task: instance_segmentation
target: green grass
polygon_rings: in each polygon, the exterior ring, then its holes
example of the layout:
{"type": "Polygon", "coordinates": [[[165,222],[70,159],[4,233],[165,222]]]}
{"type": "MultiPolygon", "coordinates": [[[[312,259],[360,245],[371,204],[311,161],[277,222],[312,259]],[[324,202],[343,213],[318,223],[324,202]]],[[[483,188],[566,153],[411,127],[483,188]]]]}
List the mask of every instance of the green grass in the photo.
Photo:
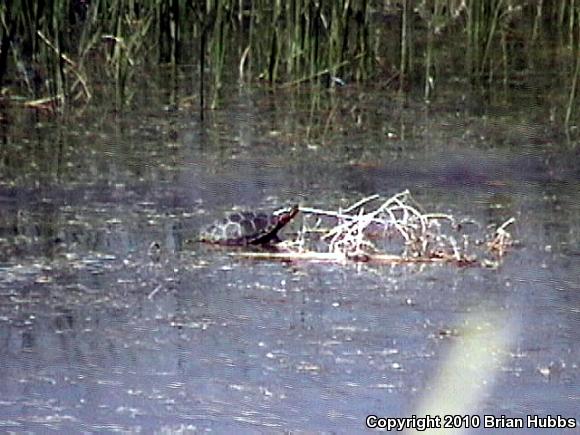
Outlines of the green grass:
{"type": "Polygon", "coordinates": [[[448,74],[465,74],[471,87],[482,88],[501,85],[506,93],[514,79],[545,72],[545,63],[538,58],[548,51],[555,53],[566,77],[566,106],[560,111],[567,127],[577,116],[577,61],[580,43],[580,2],[573,0],[553,2],[525,0],[438,0],[416,1],[340,0],[329,2],[310,0],[202,0],[191,2],[184,0],[153,0],[148,2],[133,0],[55,0],[48,2],[25,0],[5,0],[0,6],[0,83],[12,94],[24,95],[33,103],[49,107],[57,113],[88,103],[99,94],[102,101],[113,101],[118,110],[131,103],[138,79],[148,67],[168,63],[175,69],[183,65],[198,65],[192,80],[197,84],[199,110],[219,107],[225,83],[259,84],[273,88],[307,84],[323,87],[336,85],[335,77],[350,83],[382,83],[403,93],[421,88],[426,99],[434,98],[439,84],[448,74]],[[455,70],[450,72],[449,61],[454,60],[455,70]],[[103,76],[111,87],[102,87],[103,76]]]}

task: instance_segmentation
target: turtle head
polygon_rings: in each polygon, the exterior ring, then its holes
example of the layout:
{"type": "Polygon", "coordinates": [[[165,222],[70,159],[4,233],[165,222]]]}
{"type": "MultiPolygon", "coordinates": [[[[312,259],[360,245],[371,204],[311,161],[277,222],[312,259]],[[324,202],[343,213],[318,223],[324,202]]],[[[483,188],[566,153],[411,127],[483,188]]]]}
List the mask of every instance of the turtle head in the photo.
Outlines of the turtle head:
{"type": "Polygon", "coordinates": [[[299,204],[293,204],[293,205],[279,209],[273,212],[273,215],[277,217],[279,222],[284,225],[294,218],[299,211],[299,204]]]}

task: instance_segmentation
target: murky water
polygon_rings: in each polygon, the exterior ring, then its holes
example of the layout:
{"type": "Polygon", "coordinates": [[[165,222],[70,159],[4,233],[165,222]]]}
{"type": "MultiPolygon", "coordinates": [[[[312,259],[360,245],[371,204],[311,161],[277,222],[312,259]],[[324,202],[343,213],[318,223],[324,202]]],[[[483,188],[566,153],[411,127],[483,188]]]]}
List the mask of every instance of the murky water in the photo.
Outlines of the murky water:
{"type": "Polygon", "coordinates": [[[161,102],[117,118],[107,114],[87,114],[79,125],[55,127],[50,121],[13,113],[13,122],[4,126],[0,168],[0,429],[8,431],[217,431],[222,433],[289,430],[352,433],[364,431],[366,415],[410,416],[433,391],[449,354],[464,347],[474,332],[484,338],[500,330],[507,344],[489,348],[492,366],[477,382],[478,396],[466,412],[514,417],[557,415],[580,420],[580,253],[579,249],[580,159],[548,123],[539,122],[544,108],[499,107],[492,104],[472,110],[452,96],[427,109],[421,104],[399,103],[390,96],[348,89],[322,97],[314,111],[308,94],[275,96],[251,90],[232,95],[224,110],[211,113],[203,125],[187,110],[165,110],[161,102]],[[235,206],[273,208],[293,202],[336,209],[372,193],[388,195],[408,188],[427,209],[471,217],[485,225],[516,217],[515,236],[520,242],[497,270],[448,266],[389,266],[256,262],[234,259],[225,251],[187,242],[201,225],[235,206]],[[160,255],[150,255],[149,246],[155,241],[161,245],[160,255]]]}

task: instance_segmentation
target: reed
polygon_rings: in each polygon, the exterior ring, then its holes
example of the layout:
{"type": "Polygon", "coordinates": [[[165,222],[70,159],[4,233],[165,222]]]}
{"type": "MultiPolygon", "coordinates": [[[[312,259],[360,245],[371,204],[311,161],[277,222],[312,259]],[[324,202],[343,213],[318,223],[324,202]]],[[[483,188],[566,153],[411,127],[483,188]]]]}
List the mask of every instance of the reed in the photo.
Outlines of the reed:
{"type": "MultiPolygon", "coordinates": [[[[570,131],[570,124],[574,107],[577,107],[576,102],[578,90],[578,83],[580,76],[580,25],[577,25],[577,31],[576,46],[572,48],[572,53],[575,53],[575,66],[571,81],[569,96],[565,114],[564,124],[567,135],[570,131]]],[[[580,23],[580,6],[575,11],[577,15],[577,22],[580,23]]],[[[573,44],[574,40],[572,40],[573,44]]]]}
{"type": "MultiPolygon", "coordinates": [[[[176,77],[179,65],[196,64],[200,67],[192,79],[198,83],[199,108],[203,110],[207,96],[208,108],[218,108],[225,84],[238,80],[243,84],[259,82],[271,88],[300,86],[306,83],[323,87],[355,82],[390,83],[396,76],[399,91],[405,93],[416,83],[421,83],[425,99],[430,99],[437,80],[444,79],[439,72],[456,49],[465,53],[453,74],[460,75],[461,65],[475,87],[492,87],[499,84],[506,92],[514,76],[522,75],[517,68],[521,58],[529,59],[530,76],[546,67],[536,54],[554,33],[560,38],[554,42],[559,53],[570,53],[561,59],[565,70],[575,71],[578,34],[580,5],[578,0],[561,0],[554,2],[523,0],[425,0],[420,2],[407,0],[340,0],[329,2],[314,0],[198,0],[154,0],[147,2],[132,0],[55,0],[51,2],[36,2],[29,0],[6,0],[0,4],[0,83],[16,84],[14,93],[26,93],[31,105],[50,107],[59,113],[69,106],[85,104],[95,96],[96,82],[104,76],[110,80],[110,88],[98,89],[102,101],[109,99],[105,92],[112,89],[116,108],[130,104],[143,70],[147,65],[170,64],[176,77]]],[[[567,125],[575,121],[569,98],[564,111],[567,125]]],[[[563,92],[575,98],[574,80],[568,82],[563,92]]]]}

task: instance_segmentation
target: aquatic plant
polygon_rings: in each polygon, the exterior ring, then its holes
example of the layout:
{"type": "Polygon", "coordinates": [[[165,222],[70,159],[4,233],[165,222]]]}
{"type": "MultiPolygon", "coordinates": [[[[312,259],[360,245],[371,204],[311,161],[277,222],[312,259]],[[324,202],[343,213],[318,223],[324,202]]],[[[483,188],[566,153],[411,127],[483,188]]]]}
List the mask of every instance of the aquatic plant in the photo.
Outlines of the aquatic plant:
{"type": "Polygon", "coordinates": [[[425,99],[430,99],[446,77],[466,74],[469,84],[477,89],[500,85],[506,94],[514,82],[544,70],[546,63],[539,54],[546,52],[546,47],[560,56],[563,74],[569,70],[571,79],[563,85],[568,96],[561,119],[568,128],[573,121],[577,84],[576,61],[580,43],[580,4],[574,0],[551,2],[523,0],[370,0],[321,2],[313,0],[258,0],[247,2],[236,0],[156,0],[149,2],[130,0],[56,0],[52,2],[36,2],[28,0],[7,0],[0,4],[0,84],[9,84],[12,94],[26,93],[29,106],[63,112],[67,107],[86,103],[97,96],[114,102],[117,109],[131,102],[143,73],[156,64],[170,64],[175,77],[179,66],[199,65],[191,79],[198,84],[198,105],[203,115],[207,93],[210,108],[219,107],[224,84],[238,80],[242,84],[259,83],[272,88],[288,88],[307,83],[324,88],[355,82],[372,83],[406,92],[421,84],[425,99]],[[103,76],[109,80],[110,87],[101,86],[103,76]],[[115,99],[105,94],[113,89],[115,99]]]}

